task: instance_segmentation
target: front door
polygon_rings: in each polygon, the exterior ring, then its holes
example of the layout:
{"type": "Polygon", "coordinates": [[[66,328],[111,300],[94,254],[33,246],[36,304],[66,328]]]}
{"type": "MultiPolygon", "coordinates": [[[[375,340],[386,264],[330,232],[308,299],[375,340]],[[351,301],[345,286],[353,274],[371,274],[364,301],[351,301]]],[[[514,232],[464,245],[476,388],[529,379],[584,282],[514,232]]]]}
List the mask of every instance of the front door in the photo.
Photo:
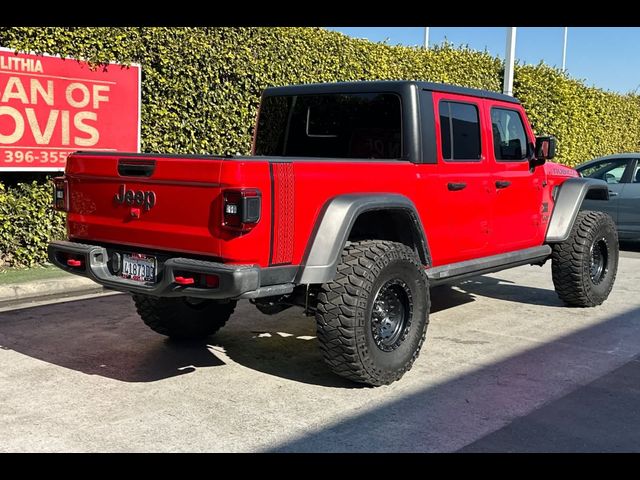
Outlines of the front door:
{"type": "Polygon", "coordinates": [[[523,111],[519,106],[489,100],[485,100],[485,113],[492,132],[490,153],[493,171],[491,186],[494,194],[492,223],[492,253],[498,254],[540,245],[543,232],[541,221],[544,175],[544,170],[540,166],[532,170],[528,161],[534,141],[533,133],[528,130],[523,111]]]}

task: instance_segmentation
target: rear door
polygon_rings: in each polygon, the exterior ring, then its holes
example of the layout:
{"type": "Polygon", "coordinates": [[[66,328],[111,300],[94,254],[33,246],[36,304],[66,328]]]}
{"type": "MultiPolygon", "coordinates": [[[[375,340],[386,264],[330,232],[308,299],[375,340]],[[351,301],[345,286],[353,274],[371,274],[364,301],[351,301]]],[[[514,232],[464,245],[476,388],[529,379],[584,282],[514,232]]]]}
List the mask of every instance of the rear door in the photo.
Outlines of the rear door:
{"type": "Polygon", "coordinates": [[[632,174],[629,178],[629,183],[622,184],[622,189],[618,199],[618,226],[621,237],[634,238],[640,238],[640,160],[634,158],[632,166],[632,174]]]}
{"type": "Polygon", "coordinates": [[[489,191],[490,173],[486,154],[488,146],[486,140],[482,135],[481,99],[449,94],[434,92],[433,97],[435,114],[438,172],[435,178],[429,174],[430,192],[425,211],[438,209],[438,214],[443,220],[438,231],[430,231],[429,241],[434,251],[438,253],[438,263],[452,263],[478,257],[484,256],[489,242],[489,223],[491,208],[489,191]]]}
{"type": "Polygon", "coordinates": [[[540,245],[542,232],[541,221],[544,172],[542,168],[531,169],[528,161],[530,145],[535,143],[533,134],[530,130],[523,110],[519,105],[489,100],[484,100],[486,121],[490,125],[491,139],[491,147],[489,151],[493,172],[491,180],[491,186],[494,196],[492,223],[492,241],[493,253],[501,253],[540,245]]]}

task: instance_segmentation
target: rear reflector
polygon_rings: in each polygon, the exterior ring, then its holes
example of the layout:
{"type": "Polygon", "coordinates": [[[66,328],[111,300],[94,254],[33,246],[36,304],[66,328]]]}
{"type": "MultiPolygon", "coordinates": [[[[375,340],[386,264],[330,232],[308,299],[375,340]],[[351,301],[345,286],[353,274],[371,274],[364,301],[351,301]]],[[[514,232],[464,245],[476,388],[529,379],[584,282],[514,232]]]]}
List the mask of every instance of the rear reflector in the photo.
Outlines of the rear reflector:
{"type": "Polygon", "coordinates": [[[197,288],[218,288],[220,283],[219,275],[199,273],[186,271],[182,271],[178,272],[175,272],[174,283],[185,286],[191,286],[197,288]]]}
{"type": "Polygon", "coordinates": [[[81,267],[82,265],[82,261],[80,260],[69,258],[66,263],[67,263],[68,266],[73,267],[81,267]]]}

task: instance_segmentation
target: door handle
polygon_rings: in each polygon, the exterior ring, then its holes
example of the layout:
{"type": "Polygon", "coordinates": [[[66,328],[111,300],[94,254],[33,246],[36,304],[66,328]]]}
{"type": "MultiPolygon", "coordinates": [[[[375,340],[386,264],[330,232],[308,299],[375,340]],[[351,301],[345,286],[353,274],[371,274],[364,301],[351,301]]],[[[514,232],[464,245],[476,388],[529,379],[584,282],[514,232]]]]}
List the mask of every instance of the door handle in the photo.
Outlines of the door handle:
{"type": "Polygon", "coordinates": [[[503,189],[508,187],[512,184],[511,183],[510,181],[502,180],[498,180],[500,181],[496,181],[495,184],[496,188],[501,189],[503,189]]]}
{"type": "Polygon", "coordinates": [[[451,191],[457,191],[462,190],[467,187],[466,183],[448,183],[447,188],[451,191]]]}
{"type": "Polygon", "coordinates": [[[611,190],[607,191],[609,192],[609,196],[617,196],[619,195],[618,192],[615,192],[611,190]]]}

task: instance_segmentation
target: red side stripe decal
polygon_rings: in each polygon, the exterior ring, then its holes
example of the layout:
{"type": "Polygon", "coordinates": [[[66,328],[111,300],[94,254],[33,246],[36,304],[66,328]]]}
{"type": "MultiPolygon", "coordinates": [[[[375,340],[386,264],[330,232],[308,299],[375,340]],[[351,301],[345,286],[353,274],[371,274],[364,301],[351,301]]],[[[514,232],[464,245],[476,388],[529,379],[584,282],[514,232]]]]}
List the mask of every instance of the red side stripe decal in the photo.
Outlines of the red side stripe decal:
{"type": "Polygon", "coordinates": [[[295,193],[293,163],[271,163],[273,178],[273,193],[272,197],[274,218],[273,219],[273,229],[270,265],[289,264],[293,261],[294,224],[295,202],[294,197],[295,193]]]}

